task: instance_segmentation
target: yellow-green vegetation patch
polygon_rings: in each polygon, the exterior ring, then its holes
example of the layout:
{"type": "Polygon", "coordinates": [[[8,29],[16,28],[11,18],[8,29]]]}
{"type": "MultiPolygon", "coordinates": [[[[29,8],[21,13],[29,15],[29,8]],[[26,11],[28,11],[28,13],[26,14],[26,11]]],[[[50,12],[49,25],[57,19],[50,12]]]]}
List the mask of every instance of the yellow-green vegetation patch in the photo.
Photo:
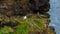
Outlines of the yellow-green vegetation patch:
{"type": "Polygon", "coordinates": [[[6,26],[0,29],[0,34],[9,34],[9,32],[13,32],[13,29],[10,27],[6,26]]]}
{"type": "Polygon", "coordinates": [[[20,23],[15,27],[15,30],[14,28],[10,29],[14,32],[9,32],[8,28],[9,30],[10,27],[5,26],[4,28],[0,29],[1,30],[2,30],[0,33],[5,34],[3,33],[10,34],[29,34],[29,32],[33,30],[33,31],[36,30],[37,31],[41,29],[44,30],[45,28],[42,22],[42,20],[43,16],[39,17],[39,19],[31,19],[33,18],[21,19],[20,17],[8,18],[7,21],[4,22],[8,22],[8,20],[18,21],[16,22],[20,23]],[[3,31],[3,32],[2,33],[2,31],[3,31]]]}
{"type": "Polygon", "coordinates": [[[0,13],[0,18],[3,19],[4,17],[5,16],[0,13]]]}
{"type": "Polygon", "coordinates": [[[42,20],[41,19],[37,19],[35,20],[31,18],[28,18],[24,20],[22,19],[16,18],[16,21],[20,23],[20,25],[16,26],[16,32],[19,34],[28,34],[31,29],[40,30],[40,29],[44,30],[45,28],[43,24],[42,25],[42,20]]]}
{"type": "Polygon", "coordinates": [[[32,28],[28,26],[30,25],[24,24],[26,25],[20,25],[16,27],[16,33],[21,34],[28,34],[31,29],[32,28]]]}

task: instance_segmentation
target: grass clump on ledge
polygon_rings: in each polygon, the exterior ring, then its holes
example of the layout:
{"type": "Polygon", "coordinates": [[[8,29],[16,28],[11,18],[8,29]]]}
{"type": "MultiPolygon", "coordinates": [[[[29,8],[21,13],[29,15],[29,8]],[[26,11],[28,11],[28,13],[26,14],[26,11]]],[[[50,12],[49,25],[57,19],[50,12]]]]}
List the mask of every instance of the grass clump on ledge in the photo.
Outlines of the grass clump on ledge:
{"type": "MultiPolygon", "coordinates": [[[[14,27],[9,26],[5,25],[4,26],[3,28],[0,28],[0,33],[5,34],[28,34],[32,33],[35,34],[39,31],[41,30],[45,30],[46,27],[44,26],[43,21],[43,17],[39,17],[36,19],[29,18],[25,19],[21,19],[20,17],[16,17],[16,19],[14,15],[14,17],[11,17],[5,20],[5,18],[3,22],[10,23],[8,22],[12,20],[13,22],[12,23],[15,21],[19,24],[14,27]],[[5,21],[8,20],[9,19],[9,21],[5,21]],[[2,31],[3,31],[3,32],[2,33],[2,31]]],[[[12,24],[12,26],[13,26],[13,25],[12,24]]]]}

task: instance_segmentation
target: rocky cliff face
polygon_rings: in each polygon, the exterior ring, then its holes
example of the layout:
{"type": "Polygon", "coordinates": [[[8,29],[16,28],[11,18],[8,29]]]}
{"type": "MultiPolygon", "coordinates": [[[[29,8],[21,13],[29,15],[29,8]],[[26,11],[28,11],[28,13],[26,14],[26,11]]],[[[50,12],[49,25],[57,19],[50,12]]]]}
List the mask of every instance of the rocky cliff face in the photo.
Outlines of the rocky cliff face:
{"type": "Polygon", "coordinates": [[[51,27],[48,26],[50,21],[49,17],[51,16],[47,13],[49,11],[50,7],[49,0],[0,0],[0,33],[3,34],[55,34],[54,29],[55,28],[51,27]],[[28,18],[24,19],[23,20],[24,17],[22,16],[26,16],[28,18]]]}

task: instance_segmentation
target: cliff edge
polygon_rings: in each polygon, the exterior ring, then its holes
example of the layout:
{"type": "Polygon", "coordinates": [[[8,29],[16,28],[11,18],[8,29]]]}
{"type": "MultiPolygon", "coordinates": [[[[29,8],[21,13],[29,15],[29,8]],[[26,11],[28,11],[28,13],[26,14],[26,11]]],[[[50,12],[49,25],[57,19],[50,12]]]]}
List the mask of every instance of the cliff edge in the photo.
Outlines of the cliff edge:
{"type": "Polygon", "coordinates": [[[50,5],[49,0],[0,0],[0,34],[57,34],[53,31],[55,30],[54,27],[50,27],[48,26],[50,21],[49,17],[51,16],[47,13],[49,11],[50,7],[50,5]],[[27,19],[24,19],[25,18],[27,19]]]}

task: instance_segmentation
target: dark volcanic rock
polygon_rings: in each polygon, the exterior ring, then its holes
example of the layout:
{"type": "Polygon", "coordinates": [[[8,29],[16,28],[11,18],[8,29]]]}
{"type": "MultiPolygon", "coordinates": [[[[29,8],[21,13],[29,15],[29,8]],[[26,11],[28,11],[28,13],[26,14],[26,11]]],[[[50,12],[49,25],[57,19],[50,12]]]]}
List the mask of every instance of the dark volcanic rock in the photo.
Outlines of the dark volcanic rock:
{"type": "Polygon", "coordinates": [[[8,16],[13,16],[18,15],[22,16],[23,15],[24,16],[30,13],[35,13],[40,12],[38,13],[48,12],[50,7],[50,5],[48,1],[50,0],[5,0],[7,1],[3,0],[1,1],[0,2],[1,2],[0,5],[0,13],[1,13],[8,16]]]}
{"type": "MultiPolygon", "coordinates": [[[[48,1],[46,0],[36,0],[31,4],[31,8],[29,9],[31,9],[33,13],[37,13],[37,12],[41,13],[48,12],[50,8],[50,5],[48,1]]],[[[30,2],[31,2],[31,1],[30,0],[30,2]]]]}
{"type": "Polygon", "coordinates": [[[18,22],[9,21],[8,23],[5,23],[5,26],[8,26],[13,28],[18,25],[18,22]]]}

